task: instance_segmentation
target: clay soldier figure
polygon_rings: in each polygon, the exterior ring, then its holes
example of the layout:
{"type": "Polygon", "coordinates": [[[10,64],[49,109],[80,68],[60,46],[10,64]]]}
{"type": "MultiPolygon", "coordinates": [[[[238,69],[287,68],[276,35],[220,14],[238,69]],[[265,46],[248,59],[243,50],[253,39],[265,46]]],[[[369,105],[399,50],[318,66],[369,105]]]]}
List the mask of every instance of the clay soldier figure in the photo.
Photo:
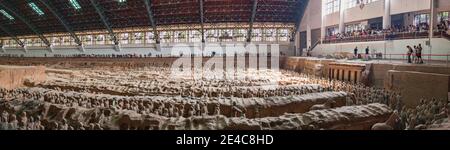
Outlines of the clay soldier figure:
{"type": "Polygon", "coordinates": [[[45,128],[41,123],[41,117],[39,116],[37,116],[36,119],[34,126],[34,129],[37,130],[45,130],[45,128]]]}
{"type": "Polygon", "coordinates": [[[398,94],[396,98],[395,110],[400,111],[401,111],[402,105],[402,101],[401,100],[402,98],[400,94],[398,94]]]}
{"type": "Polygon", "coordinates": [[[7,111],[3,111],[1,115],[2,115],[0,119],[0,122],[3,123],[8,123],[9,118],[8,120],[9,114],[7,111]]]}
{"type": "Polygon", "coordinates": [[[169,112],[170,111],[166,108],[163,108],[163,112],[162,116],[169,117],[170,117],[169,112]]]}
{"type": "Polygon", "coordinates": [[[450,118],[450,103],[448,103],[446,107],[447,117],[450,118]]]}
{"type": "Polygon", "coordinates": [[[179,111],[179,115],[183,117],[184,117],[185,107],[184,101],[183,104],[180,105],[179,111]]]}
{"type": "Polygon", "coordinates": [[[232,111],[233,115],[231,116],[236,117],[241,116],[243,112],[240,108],[239,110],[239,107],[238,107],[236,102],[233,102],[232,105],[232,111]]]}
{"type": "Polygon", "coordinates": [[[15,114],[11,114],[9,118],[9,122],[8,126],[9,126],[8,128],[12,130],[17,130],[18,128],[18,121],[16,120],[16,116],[15,114]]]}
{"type": "Polygon", "coordinates": [[[202,102],[201,101],[202,115],[203,116],[207,116],[208,114],[208,108],[206,104],[202,102]]]}
{"type": "Polygon", "coordinates": [[[180,117],[179,111],[178,107],[174,107],[172,111],[173,111],[173,116],[171,116],[176,118],[180,117]]]}
{"type": "Polygon", "coordinates": [[[216,103],[215,109],[214,112],[215,117],[216,116],[220,115],[220,103],[216,103]]]}
{"type": "Polygon", "coordinates": [[[8,112],[4,111],[2,113],[2,117],[0,119],[0,130],[7,130],[8,128],[8,112]],[[6,114],[6,118],[5,116],[6,114]]]}
{"type": "Polygon", "coordinates": [[[193,105],[192,104],[188,112],[188,116],[186,117],[193,117],[196,113],[195,114],[195,109],[193,105]]]}
{"type": "MultiPolygon", "coordinates": [[[[347,96],[346,99],[346,106],[353,106],[354,104],[352,99],[351,96],[347,96]]],[[[350,95],[351,95],[351,94],[350,93],[350,95]]]]}
{"type": "Polygon", "coordinates": [[[19,122],[24,129],[26,129],[27,125],[28,127],[28,122],[27,113],[26,112],[22,112],[19,122]]]}
{"type": "Polygon", "coordinates": [[[261,106],[258,104],[255,106],[255,118],[261,118],[260,111],[261,106]]]}
{"type": "Polygon", "coordinates": [[[174,107],[173,103],[170,103],[169,106],[168,112],[169,116],[174,117],[172,116],[176,116],[174,115],[175,111],[174,113],[174,107]]]}
{"type": "Polygon", "coordinates": [[[199,116],[203,115],[201,113],[201,107],[200,102],[197,101],[196,105],[195,103],[195,110],[196,114],[195,115],[199,116]]]}
{"type": "Polygon", "coordinates": [[[94,123],[90,123],[89,126],[88,130],[95,130],[95,124],[94,123]]]}
{"type": "Polygon", "coordinates": [[[149,102],[147,105],[147,107],[149,111],[149,113],[152,113],[154,110],[154,106],[153,102],[149,102]]]}
{"type": "Polygon", "coordinates": [[[62,125],[60,125],[60,130],[68,130],[68,126],[69,127],[67,123],[66,119],[62,119],[62,125]]]}
{"type": "Polygon", "coordinates": [[[84,127],[84,123],[83,122],[79,122],[79,126],[78,129],[81,130],[86,130],[84,127]]]}

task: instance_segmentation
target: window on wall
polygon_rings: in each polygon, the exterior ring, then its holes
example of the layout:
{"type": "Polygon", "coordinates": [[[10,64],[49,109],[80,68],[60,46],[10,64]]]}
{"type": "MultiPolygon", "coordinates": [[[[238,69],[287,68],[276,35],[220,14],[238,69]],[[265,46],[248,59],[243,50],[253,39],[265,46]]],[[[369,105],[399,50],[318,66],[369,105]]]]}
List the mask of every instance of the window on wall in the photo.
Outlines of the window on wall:
{"type": "Polygon", "coordinates": [[[379,0],[347,0],[347,5],[346,5],[347,7],[345,8],[351,8],[356,7],[361,5],[359,4],[365,3],[363,4],[367,4],[378,1],[379,0]]]}
{"type": "Polygon", "coordinates": [[[414,20],[414,25],[418,26],[426,24],[428,25],[429,23],[430,15],[428,14],[418,14],[420,15],[415,15],[414,20]]]}
{"type": "Polygon", "coordinates": [[[326,33],[328,37],[329,36],[335,35],[339,33],[339,28],[337,27],[328,27],[326,31],[328,32],[326,33]]]}
{"type": "Polygon", "coordinates": [[[264,32],[264,41],[266,41],[271,42],[276,41],[276,29],[265,29],[264,32]]]}
{"type": "Polygon", "coordinates": [[[141,32],[137,32],[136,34],[135,32],[132,39],[134,44],[142,44],[143,42],[144,37],[143,39],[144,34],[141,32]]]}
{"type": "Polygon", "coordinates": [[[130,38],[129,33],[121,33],[120,36],[120,40],[121,44],[129,44],[129,40],[130,38]]]}
{"type": "Polygon", "coordinates": [[[252,41],[262,41],[262,30],[260,29],[254,29],[252,33],[252,41]]]}
{"type": "Polygon", "coordinates": [[[216,29],[209,29],[211,30],[207,30],[206,33],[206,40],[209,42],[218,42],[219,40],[218,41],[219,37],[219,31],[216,29]]]}
{"type": "Polygon", "coordinates": [[[338,12],[340,9],[340,0],[326,0],[326,5],[325,3],[326,9],[326,14],[331,14],[335,12],[338,12]]]}
{"type": "Polygon", "coordinates": [[[363,30],[367,27],[361,24],[349,24],[351,25],[346,25],[345,30],[345,32],[350,32],[363,30]]]}
{"type": "Polygon", "coordinates": [[[278,37],[279,39],[277,40],[281,41],[285,41],[284,42],[289,40],[289,30],[287,29],[279,29],[278,32],[278,37]]]}
{"type": "Polygon", "coordinates": [[[101,44],[105,44],[105,36],[103,35],[97,35],[96,34],[95,39],[96,44],[103,45],[101,44]]]}
{"type": "Polygon", "coordinates": [[[83,39],[83,43],[88,45],[92,45],[93,43],[93,36],[91,35],[87,35],[82,37],[83,39]]]}
{"type": "Polygon", "coordinates": [[[161,41],[167,43],[172,42],[172,39],[173,31],[162,31],[160,35],[161,39],[161,41]]]}
{"type": "Polygon", "coordinates": [[[62,40],[61,45],[63,45],[68,46],[66,45],[71,45],[72,40],[73,41],[71,37],[69,36],[66,36],[62,37],[62,40]]]}
{"type": "Polygon", "coordinates": [[[220,41],[223,42],[228,42],[233,40],[233,33],[231,29],[222,29],[220,33],[220,41]]]}
{"type": "Polygon", "coordinates": [[[190,30],[189,33],[189,42],[201,42],[201,33],[199,31],[195,30],[190,30]]]}
{"type": "MultiPolygon", "coordinates": [[[[53,45],[61,45],[61,40],[63,40],[59,37],[53,37],[51,42],[52,42],[53,45]]],[[[33,46],[35,46],[34,43],[33,41],[33,46]]]]}
{"type": "Polygon", "coordinates": [[[186,31],[175,31],[174,34],[175,37],[174,42],[187,42],[187,38],[186,31]]]}
{"type": "Polygon", "coordinates": [[[146,32],[145,39],[146,37],[145,42],[146,43],[157,43],[155,41],[155,37],[153,32],[146,32]]]}
{"type": "Polygon", "coordinates": [[[247,35],[247,30],[245,29],[236,29],[232,32],[234,32],[234,38],[237,39],[235,40],[240,42],[245,41],[245,39],[247,35]]]}
{"type": "Polygon", "coordinates": [[[450,20],[449,17],[449,12],[442,12],[438,13],[438,19],[437,17],[438,21],[437,19],[438,22],[444,21],[446,21],[450,20]]]}

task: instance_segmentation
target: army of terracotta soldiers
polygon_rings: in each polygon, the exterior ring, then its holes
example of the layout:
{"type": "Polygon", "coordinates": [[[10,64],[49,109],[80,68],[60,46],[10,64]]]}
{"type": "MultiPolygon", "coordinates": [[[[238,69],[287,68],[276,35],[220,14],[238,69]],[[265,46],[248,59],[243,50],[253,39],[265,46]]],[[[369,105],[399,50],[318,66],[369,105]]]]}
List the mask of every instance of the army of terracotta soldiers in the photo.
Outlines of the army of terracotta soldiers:
{"type": "MultiPolygon", "coordinates": [[[[54,75],[62,80],[50,80],[44,83],[38,84],[39,87],[54,89],[65,89],[73,91],[119,95],[137,96],[140,95],[158,95],[192,97],[238,97],[242,98],[261,97],[284,96],[298,95],[318,92],[331,91],[331,88],[324,88],[317,84],[291,84],[278,86],[272,86],[269,79],[265,79],[264,77],[244,80],[232,80],[216,79],[194,80],[190,79],[186,80],[168,78],[168,70],[164,70],[154,71],[160,68],[152,68],[153,73],[144,72],[137,72],[131,73],[126,71],[108,72],[101,72],[83,71],[81,76],[77,77],[69,76],[68,77],[54,75]],[[127,77],[125,78],[115,78],[117,77],[127,77]],[[92,80],[85,80],[87,78],[92,80]]],[[[262,76],[270,76],[270,74],[263,74],[262,76]]]]}
{"type": "MultiPolygon", "coordinates": [[[[73,77],[66,83],[59,80],[37,85],[44,88],[24,88],[12,90],[0,89],[0,107],[8,107],[1,105],[4,101],[24,100],[35,100],[70,107],[97,108],[107,108],[119,111],[133,111],[146,115],[156,115],[168,117],[186,117],[212,115],[221,115],[219,102],[210,113],[207,106],[208,101],[217,101],[221,98],[227,98],[240,97],[244,98],[300,95],[308,93],[318,93],[326,91],[343,91],[349,93],[347,100],[347,105],[363,105],[373,103],[380,103],[385,104],[400,112],[401,119],[398,129],[419,129],[434,123],[447,117],[447,103],[434,100],[428,101],[424,100],[416,109],[407,109],[402,105],[400,93],[393,92],[357,84],[323,78],[287,71],[281,71],[283,75],[280,81],[277,81],[278,87],[266,89],[262,87],[271,81],[262,78],[253,80],[194,80],[172,81],[165,78],[167,70],[159,70],[147,76],[150,81],[132,81],[143,74],[118,75],[113,73],[85,73],[84,79],[73,77]],[[150,100],[138,95],[114,96],[115,93],[102,92],[102,88],[115,87],[122,87],[113,90],[118,91],[134,92],[124,88],[137,90],[144,89],[148,90],[143,95],[148,96],[151,92],[160,97],[150,100]],[[65,90],[71,83],[73,87],[81,89],[76,92],[69,92],[75,89],[65,90]],[[82,85],[94,82],[90,86],[97,86],[94,90],[82,85]],[[155,88],[145,89],[150,86],[155,88]],[[92,79],[97,81],[88,80],[92,79]]],[[[13,112],[14,108],[8,108],[1,111],[0,129],[16,129],[33,130],[48,129],[69,130],[73,129],[82,130],[98,130],[103,129],[100,122],[91,123],[86,125],[79,123],[75,126],[68,125],[67,121],[57,122],[47,122],[44,115],[28,115],[24,112],[13,112]],[[46,122],[45,126],[41,122],[46,122]]],[[[245,108],[238,107],[233,101],[232,112],[227,116],[240,117],[245,117],[245,108]]],[[[263,73],[263,76],[270,76],[270,73],[263,73]]]]}
{"type": "Polygon", "coordinates": [[[416,130],[425,129],[429,126],[435,124],[440,124],[447,119],[450,115],[449,108],[450,110],[450,103],[446,103],[445,101],[437,99],[424,99],[422,98],[416,108],[409,108],[403,107],[400,116],[400,122],[397,128],[409,130],[416,130]]]}

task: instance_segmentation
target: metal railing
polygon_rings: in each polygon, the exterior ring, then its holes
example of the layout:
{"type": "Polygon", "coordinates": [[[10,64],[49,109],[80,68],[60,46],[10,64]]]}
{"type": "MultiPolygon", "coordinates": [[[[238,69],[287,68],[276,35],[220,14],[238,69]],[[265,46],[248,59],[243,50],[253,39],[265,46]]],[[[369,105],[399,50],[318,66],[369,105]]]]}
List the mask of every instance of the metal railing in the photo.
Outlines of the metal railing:
{"type": "Polygon", "coordinates": [[[444,39],[450,40],[450,36],[447,32],[443,31],[437,31],[439,32],[434,32],[433,37],[442,38],[446,38],[444,39]]]}
{"type": "MultiPolygon", "coordinates": [[[[422,54],[422,58],[425,64],[445,64],[448,68],[450,65],[450,54],[422,54]]],[[[383,60],[388,60],[392,62],[394,60],[398,60],[407,62],[408,58],[408,54],[383,54],[383,60]]],[[[415,55],[413,54],[409,56],[412,58],[410,59],[413,59],[415,55]]]]}
{"type": "Polygon", "coordinates": [[[335,37],[327,37],[321,41],[325,44],[341,43],[354,42],[366,42],[377,41],[394,40],[411,39],[426,38],[430,37],[428,31],[424,31],[422,32],[401,32],[387,33],[368,35],[362,35],[346,37],[339,38],[335,37]]]}

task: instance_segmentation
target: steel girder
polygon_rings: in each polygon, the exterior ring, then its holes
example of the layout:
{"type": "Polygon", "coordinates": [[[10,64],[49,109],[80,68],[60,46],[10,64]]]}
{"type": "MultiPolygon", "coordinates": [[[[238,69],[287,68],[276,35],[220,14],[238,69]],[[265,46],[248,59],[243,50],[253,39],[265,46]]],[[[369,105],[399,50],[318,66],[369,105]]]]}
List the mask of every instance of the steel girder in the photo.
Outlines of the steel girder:
{"type": "Polygon", "coordinates": [[[73,30],[71,26],[68,25],[68,24],[62,16],[54,8],[50,3],[48,0],[37,0],[39,1],[53,14],[64,27],[74,39],[76,44],[78,44],[80,47],[82,44],[82,43],[80,39],[78,37],[73,30]]]}
{"type": "Polygon", "coordinates": [[[302,19],[306,11],[307,5],[308,5],[310,0],[301,0],[300,2],[299,0],[298,8],[300,8],[298,12],[297,13],[295,25],[294,30],[292,33],[290,41],[295,41],[295,37],[297,33],[297,32],[299,29],[302,19]]]}
{"type": "Polygon", "coordinates": [[[250,20],[248,33],[247,38],[247,42],[251,42],[251,40],[253,29],[253,25],[256,15],[257,10],[258,0],[254,0],[253,2],[252,9],[251,19],[250,20]]]}
{"type": "Polygon", "coordinates": [[[17,12],[10,6],[5,5],[4,3],[0,1],[0,8],[4,9],[5,11],[9,12],[14,16],[16,17],[27,25],[48,47],[51,47],[51,44],[41,32],[30,22],[23,16],[17,12]]]}
{"type": "Polygon", "coordinates": [[[199,5],[200,9],[199,11],[200,17],[201,33],[201,39],[202,43],[205,43],[205,39],[204,34],[205,34],[204,29],[204,8],[203,4],[204,6],[204,2],[203,0],[199,0],[199,5]]]}
{"type": "Polygon", "coordinates": [[[106,28],[108,32],[110,35],[111,39],[114,43],[115,45],[119,45],[119,40],[118,40],[116,35],[111,27],[111,26],[104,13],[104,11],[102,7],[100,6],[96,0],[90,0],[91,4],[95,9],[97,14],[100,16],[101,20],[106,28]]]}
{"type": "Polygon", "coordinates": [[[153,30],[155,41],[158,45],[160,42],[160,38],[159,33],[158,33],[156,24],[154,19],[153,14],[151,7],[151,0],[144,0],[145,2],[147,12],[150,22],[151,25],[153,30]]]}
{"type": "Polygon", "coordinates": [[[0,29],[6,33],[14,40],[22,47],[25,47],[24,43],[18,39],[16,35],[15,35],[8,29],[0,25],[0,29]]]}

